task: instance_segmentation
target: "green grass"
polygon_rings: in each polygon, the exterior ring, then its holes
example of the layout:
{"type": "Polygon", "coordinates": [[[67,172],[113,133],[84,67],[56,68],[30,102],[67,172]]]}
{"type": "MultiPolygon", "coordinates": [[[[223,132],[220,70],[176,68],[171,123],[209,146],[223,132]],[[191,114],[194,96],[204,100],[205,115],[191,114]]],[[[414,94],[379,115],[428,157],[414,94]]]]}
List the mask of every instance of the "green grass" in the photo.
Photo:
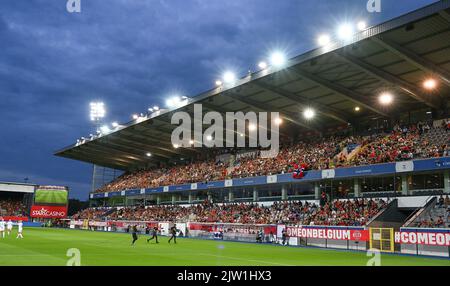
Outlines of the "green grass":
{"type": "MultiPolygon", "coordinates": [[[[81,254],[81,265],[106,266],[149,266],[153,265],[164,266],[265,266],[326,265],[366,265],[368,258],[364,252],[349,252],[324,249],[286,247],[270,245],[188,239],[179,239],[177,244],[167,244],[167,237],[160,237],[160,244],[151,243],[147,245],[146,236],[140,236],[135,246],[131,246],[131,235],[127,234],[95,232],[72,230],[35,228],[24,228],[24,240],[16,239],[16,232],[4,239],[0,238],[0,265],[14,265],[24,266],[41,265],[46,266],[55,265],[64,266],[69,258],[66,255],[68,249],[73,248],[79,249],[81,254]]],[[[386,266],[390,265],[397,266],[450,266],[450,260],[385,254],[381,258],[381,265],[386,266]]]]}
{"type": "Polygon", "coordinates": [[[38,204],[46,204],[44,203],[53,204],[67,204],[68,198],[68,192],[64,190],[37,190],[35,193],[35,203],[38,204]]]}

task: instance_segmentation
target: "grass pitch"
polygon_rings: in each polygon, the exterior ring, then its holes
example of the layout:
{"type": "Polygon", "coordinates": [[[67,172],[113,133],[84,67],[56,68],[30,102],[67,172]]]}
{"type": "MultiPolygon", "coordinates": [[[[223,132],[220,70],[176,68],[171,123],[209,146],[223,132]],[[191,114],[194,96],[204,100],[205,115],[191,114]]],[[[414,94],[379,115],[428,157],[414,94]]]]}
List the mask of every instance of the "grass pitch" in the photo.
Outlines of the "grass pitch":
{"type": "MultiPolygon", "coordinates": [[[[141,235],[135,246],[131,246],[131,235],[127,234],[95,232],[74,230],[35,228],[24,228],[24,239],[16,239],[16,231],[4,239],[0,238],[0,266],[65,266],[70,257],[66,256],[68,249],[75,248],[80,249],[82,266],[293,266],[300,265],[323,266],[336,266],[345,265],[364,266],[369,259],[364,252],[350,252],[325,249],[286,247],[281,246],[191,239],[178,239],[178,244],[168,244],[166,237],[160,237],[160,244],[146,242],[147,236],[141,235]]],[[[384,254],[381,258],[381,265],[386,266],[450,266],[450,259],[440,259],[384,254]]]]}

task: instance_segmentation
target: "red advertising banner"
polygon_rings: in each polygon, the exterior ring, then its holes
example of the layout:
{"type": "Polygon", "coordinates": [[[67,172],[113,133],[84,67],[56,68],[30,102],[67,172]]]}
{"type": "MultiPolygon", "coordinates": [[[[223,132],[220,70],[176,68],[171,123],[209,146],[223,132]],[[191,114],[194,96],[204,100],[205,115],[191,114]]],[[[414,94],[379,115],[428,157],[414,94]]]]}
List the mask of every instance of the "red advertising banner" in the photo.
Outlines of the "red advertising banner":
{"type": "Polygon", "coordinates": [[[33,205],[31,209],[31,217],[36,218],[66,218],[67,216],[67,206],[47,206],[33,205]]]}
{"type": "Polygon", "coordinates": [[[418,244],[422,245],[441,246],[450,246],[450,232],[428,231],[402,231],[398,232],[395,232],[395,243],[404,244],[418,244]]]}
{"type": "Polygon", "coordinates": [[[336,240],[362,241],[369,241],[369,231],[362,229],[340,228],[322,228],[306,227],[286,227],[288,237],[309,238],[336,240]]]}

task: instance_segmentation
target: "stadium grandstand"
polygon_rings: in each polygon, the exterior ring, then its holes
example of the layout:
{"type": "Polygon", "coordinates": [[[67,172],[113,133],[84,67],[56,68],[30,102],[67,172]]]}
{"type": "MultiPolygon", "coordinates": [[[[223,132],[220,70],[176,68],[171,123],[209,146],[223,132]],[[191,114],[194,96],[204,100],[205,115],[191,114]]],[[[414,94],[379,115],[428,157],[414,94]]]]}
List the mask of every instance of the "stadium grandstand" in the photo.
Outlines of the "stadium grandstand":
{"type": "Polygon", "coordinates": [[[32,203],[33,195],[35,187],[34,185],[0,182],[0,217],[8,218],[22,218],[22,220],[28,220],[32,203]]]}
{"type": "MultiPolygon", "coordinates": [[[[193,97],[181,97],[166,108],[153,107],[138,115],[131,122],[100,128],[98,133],[79,140],[74,144],[55,153],[59,156],[94,164],[92,191],[89,196],[91,207],[80,212],[66,222],[71,227],[88,227],[113,231],[127,231],[130,226],[137,223],[145,232],[156,223],[167,233],[170,225],[175,223],[182,234],[197,237],[252,241],[261,230],[267,242],[287,239],[289,244],[352,249],[378,248],[383,251],[400,251],[405,253],[449,256],[450,230],[449,220],[450,170],[450,1],[441,1],[378,25],[366,28],[344,39],[324,43],[321,47],[290,59],[276,61],[239,79],[219,81],[214,89],[193,97]],[[218,148],[196,147],[193,140],[190,147],[173,145],[170,137],[177,126],[172,124],[172,116],[177,112],[184,112],[194,117],[195,105],[202,105],[203,112],[216,111],[224,116],[228,112],[279,112],[280,152],[274,157],[266,148],[218,148]],[[423,228],[440,230],[435,237],[443,233],[444,243],[419,243],[417,237],[423,228]],[[348,231],[352,238],[343,239],[336,229],[348,231]],[[324,238],[311,230],[328,230],[324,238]]],[[[249,137],[251,126],[247,126],[245,134],[236,134],[234,141],[240,136],[249,137]]]]}

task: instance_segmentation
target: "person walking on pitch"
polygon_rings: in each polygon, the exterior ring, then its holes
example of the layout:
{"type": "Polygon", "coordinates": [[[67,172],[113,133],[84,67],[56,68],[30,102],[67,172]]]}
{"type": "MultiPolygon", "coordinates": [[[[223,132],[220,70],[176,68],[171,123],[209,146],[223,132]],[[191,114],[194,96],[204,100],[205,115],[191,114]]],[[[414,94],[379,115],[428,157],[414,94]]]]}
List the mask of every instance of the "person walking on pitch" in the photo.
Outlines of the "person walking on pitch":
{"type": "Polygon", "coordinates": [[[132,237],[133,239],[132,244],[133,246],[138,239],[138,235],[137,234],[138,230],[137,229],[137,225],[133,225],[132,228],[132,237]]]}
{"type": "Polygon", "coordinates": [[[155,226],[152,230],[152,237],[148,239],[147,238],[147,243],[149,243],[149,241],[155,239],[155,240],[158,245],[159,241],[158,243],[158,237],[157,235],[158,231],[158,227],[155,226]]]}
{"type": "Polygon", "coordinates": [[[171,237],[170,238],[168,242],[169,244],[173,238],[175,245],[176,243],[176,226],[174,226],[170,228],[171,237]]]}

